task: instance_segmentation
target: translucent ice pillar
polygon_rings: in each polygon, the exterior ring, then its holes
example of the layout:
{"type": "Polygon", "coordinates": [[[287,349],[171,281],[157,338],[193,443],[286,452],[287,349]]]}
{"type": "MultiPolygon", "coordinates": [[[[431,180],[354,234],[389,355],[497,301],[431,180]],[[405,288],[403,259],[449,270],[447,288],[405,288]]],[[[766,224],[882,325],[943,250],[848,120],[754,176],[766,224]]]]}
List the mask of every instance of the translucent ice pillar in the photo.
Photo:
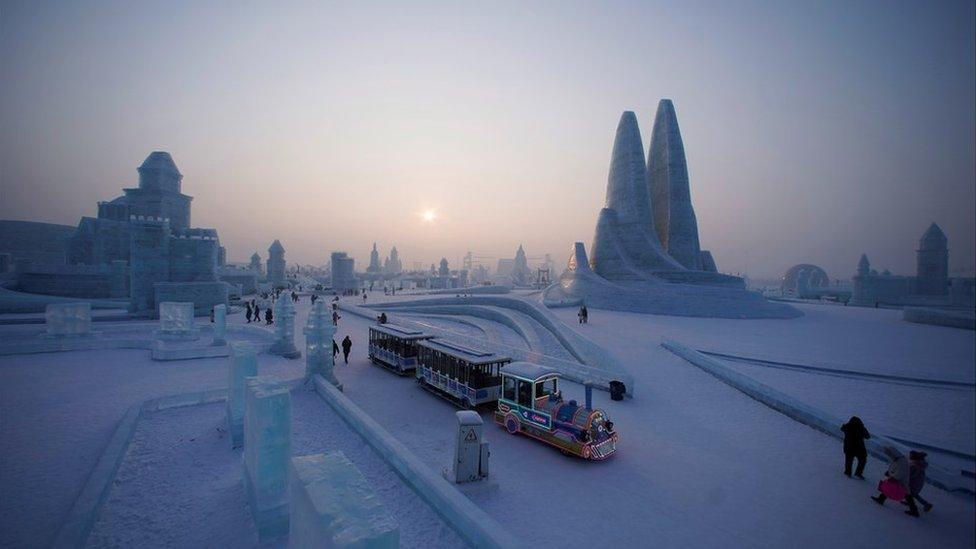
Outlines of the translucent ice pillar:
{"type": "Polygon", "coordinates": [[[290,299],[287,297],[281,297],[274,302],[273,309],[273,314],[275,326],[275,337],[269,352],[288,358],[297,358],[301,356],[301,352],[296,347],[294,343],[294,323],[295,311],[290,299]]]}
{"type": "Polygon", "coordinates": [[[317,374],[321,375],[328,381],[341,390],[342,386],[334,375],[334,357],[332,353],[332,342],[336,330],[332,323],[331,312],[327,310],[324,301],[319,300],[315,305],[309,315],[304,331],[306,338],[306,371],[305,376],[307,380],[317,374]]]}
{"type": "Polygon", "coordinates": [[[244,481],[250,510],[261,541],[288,533],[288,463],[291,456],[291,398],[287,388],[267,377],[251,377],[246,380],[245,415],[244,481]]]}
{"type": "Polygon", "coordinates": [[[391,516],[358,469],[350,462],[341,451],[328,454],[320,454],[291,458],[290,489],[291,512],[288,548],[293,549],[308,549],[326,547],[385,548],[395,548],[399,546],[399,528],[395,519],[391,516]]]}
{"type": "Polygon", "coordinates": [[[223,304],[219,304],[214,307],[214,325],[212,341],[212,345],[217,346],[226,345],[227,306],[223,304]]]}
{"type": "Polygon", "coordinates": [[[229,362],[227,415],[231,446],[236,447],[241,446],[244,442],[245,390],[246,378],[257,376],[257,350],[250,345],[243,343],[233,343],[231,347],[229,362]]]}

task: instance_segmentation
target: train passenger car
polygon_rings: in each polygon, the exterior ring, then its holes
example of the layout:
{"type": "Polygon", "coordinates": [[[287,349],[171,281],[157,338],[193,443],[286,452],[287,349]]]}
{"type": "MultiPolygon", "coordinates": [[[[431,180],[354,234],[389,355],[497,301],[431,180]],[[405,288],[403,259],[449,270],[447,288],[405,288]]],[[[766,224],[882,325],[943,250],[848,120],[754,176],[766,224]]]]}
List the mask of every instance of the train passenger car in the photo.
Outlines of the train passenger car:
{"type": "Polygon", "coordinates": [[[574,400],[564,401],[558,387],[558,374],[555,370],[525,362],[514,362],[501,368],[502,390],[494,420],[511,434],[521,433],[556,447],[565,454],[578,456],[588,460],[605,460],[615,452],[618,435],[604,412],[590,407],[588,392],[586,406],[581,406],[574,400]]]}
{"type": "Polygon", "coordinates": [[[480,404],[496,401],[499,397],[501,382],[499,371],[502,366],[509,363],[511,359],[486,351],[471,348],[446,340],[437,338],[417,342],[419,353],[416,377],[420,386],[442,397],[463,408],[472,408],[480,404]]]}
{"type": "Polygon", "coordinates": [[[375,364],[388,369],[400,375],[406,375],[416,369],[417,364],[418,348],[417,344],[421,341],[434,337],[421,331],[393,324],[388,323],[369,326],[369,358],[375,364]]]}

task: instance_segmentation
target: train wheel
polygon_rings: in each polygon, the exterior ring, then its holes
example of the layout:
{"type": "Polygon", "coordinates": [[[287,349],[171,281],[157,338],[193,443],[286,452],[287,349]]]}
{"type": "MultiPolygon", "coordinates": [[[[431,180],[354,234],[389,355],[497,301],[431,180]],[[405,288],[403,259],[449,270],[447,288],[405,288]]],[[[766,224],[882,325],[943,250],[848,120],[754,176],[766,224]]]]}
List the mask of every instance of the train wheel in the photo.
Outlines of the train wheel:
{"type": "Polygon", "coordinates": [[[582,448],[581,455],[584,459],[590,459],[591,455],[591,450],[589,446],[585,444],[582,448]]]}
{"type": "Polygon", "coordinates": [[[520,428],[520,424],[517,419],[510,415],[505,422],[505,426],[508,433],[513,435],[517,433],[520,428]]]}

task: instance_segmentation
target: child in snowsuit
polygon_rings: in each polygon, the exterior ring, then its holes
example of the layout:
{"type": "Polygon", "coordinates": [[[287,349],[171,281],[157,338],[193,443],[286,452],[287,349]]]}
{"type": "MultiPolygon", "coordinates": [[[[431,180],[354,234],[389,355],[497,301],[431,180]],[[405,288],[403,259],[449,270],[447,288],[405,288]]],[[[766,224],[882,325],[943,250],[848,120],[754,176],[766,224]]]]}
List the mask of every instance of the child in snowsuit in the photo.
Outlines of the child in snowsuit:
{"type": "Polygon", "coordinates": [[[909,463],[905,456],[895,448],[891,446],[885,446],[883,451],[891,460],[888,470],[885,474],[885,479],[879,483],[879,494],[870,498],[882,506],[888,497],[882,490],[883,483],[897,483],[896,491],[904,493],[904,501],[908,506],[910,510],[905,513],[915,516],[919,514],[913,496],[908,492],[909,478],[909,463]]]}
{"type": "Polygon", "coordinates": [[[841,426],[841,429],[844,434],[844,441],[843,445],[845,457],[845,463],[844,474],[851,478],[851,468],[854,460],[856,457],[858,462],[855,474],[856,477],[863,480],[863,471],[866,463],[867,455],[864,441],[871,437],[860,418],[856,416],[852,416],[848,422],[841,426]]]}
{"type": "MultiPolygon", "coordinates": [[[[923,505],[923,511],[928,512],[932,509],[933,505],[925,499],[920,496],[920,492],[925,485],[926,475],[926,471],[928,464],[926,460],[927,453],[913,450],[909,452],[909,481],[908,486],[909,496],[923,505]]],[[[916,508],[913,514],[911,510],[907,513],[913,516],[919,516],[916,508]]]]}

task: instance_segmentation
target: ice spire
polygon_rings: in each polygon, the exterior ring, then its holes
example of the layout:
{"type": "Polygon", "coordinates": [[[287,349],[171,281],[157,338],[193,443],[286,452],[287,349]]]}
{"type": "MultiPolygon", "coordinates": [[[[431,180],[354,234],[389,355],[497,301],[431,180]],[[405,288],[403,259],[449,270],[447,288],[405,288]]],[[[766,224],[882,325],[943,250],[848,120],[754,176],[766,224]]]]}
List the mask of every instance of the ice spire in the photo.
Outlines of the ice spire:
{"type": "Polygon", "coordinates": [[[670,255],[688,269],[701,270],[702,266],[697,222],[691,201],[686,158],[673,104],[670,99],[662,99],[659,103],[654,123],[648,156],[647,175],[647,185],[653,206],[654,227],[661,243],[670,255]]]}

